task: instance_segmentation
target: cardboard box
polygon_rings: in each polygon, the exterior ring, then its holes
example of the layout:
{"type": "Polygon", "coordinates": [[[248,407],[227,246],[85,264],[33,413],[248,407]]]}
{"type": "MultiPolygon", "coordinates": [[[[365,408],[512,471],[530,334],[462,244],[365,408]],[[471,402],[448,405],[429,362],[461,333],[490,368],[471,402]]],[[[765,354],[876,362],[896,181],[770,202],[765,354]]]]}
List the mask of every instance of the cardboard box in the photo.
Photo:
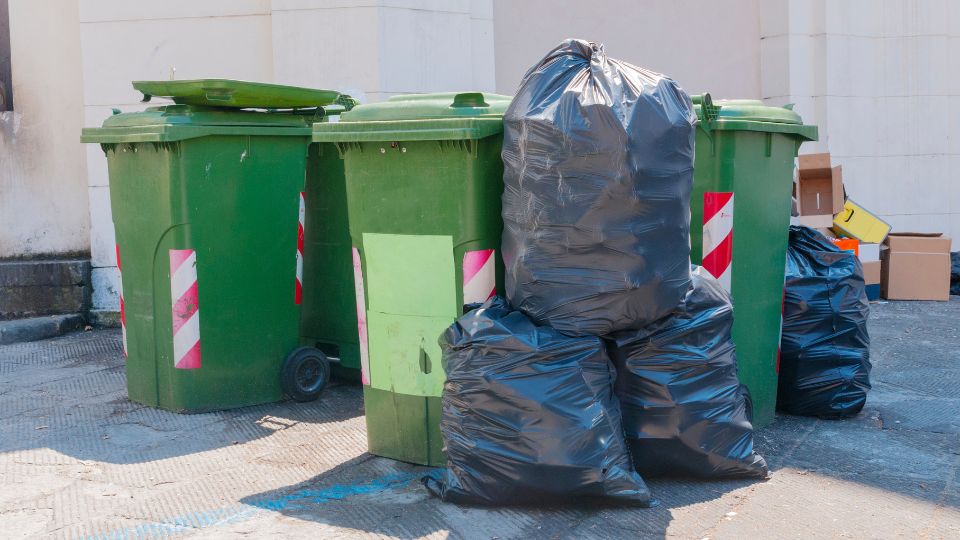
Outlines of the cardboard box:
{"type": "Polygon", "coordinates": [[[842,179],[842,167],[831,167],[830,153],[799,155],[797,180],[794,185],[794,196],[796,203],[797,215],[801,218],[799,223],[813,228],[831,228],[834,215],[842,210],[844,202],[844,193],[842,179]],[[828,217],[831,223],[826,225],[828,217]]]}
{"type": "Polygon", "coordinates": [[[817,229],[825,229],[830,227],[833,223],[833,215],[813,215],[811,216],[799,216],[791,219],[791,223],[817,229]]]}
{"type": "Polygon", "coordinates": [[[824,176],[828,175],[831,168],[831,158],[830,153],[816,153],[812,154],[798,155],[798,168],[801,172],[801,175],[805,174],[811,176],[824,176]]]}
{"type": "Polygon", "coordinates": [[[881,263],[879,260],[870,262],[862,263],[862,265],[864,272],[865,283],[868,285],[879,285],[881,282],[881,263]]]}
{"type": "Polygon", "coordinates": [[[895,233],[888,236],[881,251],[881,291],[884,298],[895,300],[932,300],[945,301],[949,300],[951,239],[940,234],[906,233],[895,233]]]}
{"type": "Polygon", "coordinates": [[[863,263],[878,261],[880,261],[880,244],[874,243],[867,243],[861,242],[859,246],[859,252],[858,256],[863,263]]]}
{"type": "Polygon", "coordinates": [[[844,205],[843,211],[836,215],[833,222],[833,228],[839,233],[846,237],[856,238],[865,243],[882,243],[886,238],[892,228],[889,224],[864,208],[851,199],[847,199],[844,205]]]}
{"type": "Polygon", "coordinates": [[[843,210],[844,200],[844,192],[842,178],[842,167],[838,166],[828,170],[824,176],[811,176],[809,171],[800,170],[797,185],[798,215],[823,215],[827,214],[834,215],[843,210]]]}

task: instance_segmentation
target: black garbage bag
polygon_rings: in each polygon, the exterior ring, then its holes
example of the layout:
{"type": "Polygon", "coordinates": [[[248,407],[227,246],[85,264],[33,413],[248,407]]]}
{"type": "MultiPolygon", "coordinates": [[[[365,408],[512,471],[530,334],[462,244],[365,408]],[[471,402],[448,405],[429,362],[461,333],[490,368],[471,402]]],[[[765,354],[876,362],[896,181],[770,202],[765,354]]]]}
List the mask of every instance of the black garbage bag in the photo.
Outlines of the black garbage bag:
{"type": "Polygon", "coordinates": [[[428,476],[423,481],[430,492],[446,501],[470,504],[494,505],[566,502],[576,498],[604,498],[634,505],[649,506],[650,494],[641,477],[633,470],[623,436],[619,406],[613,394],[614,372],[599,337],[567,337],[548,327],[538,327],[520,312],[511,310],[501,298],[495,298],[458,319],[440,338],[447,378],[442,395],[441,429],[449,464],[440,481],[428,476]]]}
{"type": "Polygon", "coordinates": [[[950,295],[960,295],[960,252],[951,252],[951,276],[950,295]]]}
{"type": "Polygon", "coordinates": [[[761,478],[767,475],[766,461],[753,451],[753,433],[746,390],[738,381],[735,349],[731,336],[733,313],[729,295],[718,282],[699,267],[694,267],[692,287],[670,316],[640,331],[626,331],[615,334],[606,342],[617,372],[616,393],[620,401],[627,440],[636,470],[643,475],[667,475],[715,478],[761,478]]]}
{"type": "Polygon", "coordinates": [[[817,231],[806,227],[790,226],[787,256],[778,397],[778,408],[791,414],[836,418],[856,415],[864,406],[870,385],[869,338],[867,328],[869,309],[861,263],[853,253],[841,250],[817,231]]]}
{"type": "Polygon", "coordinates": [[[689,199],[692,186],[696,116],[688,95],[670,78],[605,56],[602,45],[579,40],[565,40],[527,72],[504,118],[503,250],[506,294],[509,302],[539,324],[546,324],[570,335],[605,335],[616,330],[641,328],[671,312],[689,288],[689,199]]]}

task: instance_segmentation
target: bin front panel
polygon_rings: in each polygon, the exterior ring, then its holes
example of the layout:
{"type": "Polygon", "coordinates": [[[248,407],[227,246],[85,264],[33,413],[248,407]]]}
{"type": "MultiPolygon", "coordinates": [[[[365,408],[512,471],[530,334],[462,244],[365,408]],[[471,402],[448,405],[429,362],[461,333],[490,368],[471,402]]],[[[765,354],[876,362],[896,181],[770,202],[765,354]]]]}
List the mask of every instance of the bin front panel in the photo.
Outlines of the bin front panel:
{"type": "Polygon", "coordinates": [[[167,409],[189,411],[222,409],[280,400],[279,370],[285,356],[297,346],[299,308],[294,304],[296,269],[297,223],[307,137],[230,137],[212,136],[174,143],[119,144],[107,152],[111,178],[111,201],[121,258],[128,333],[128,383],[132,399],[167,409]],[[199,313],[200,367],[191,370],[175,367],[171,261],[171,250],[193,252],[199,313]]]}
{"type": "Polygon", "coordinates": [[[786,246],[789,222],[794,161],[799,144],[797,136],[751,131],[717,130],[710,134],[698,129],[696,143],[695,174],[691,205],[691,260],[696,264],[702,264],[704,193],[734,193],[731,272],[734,309],[733,336],[737,349],[739,379],[749,388],[753,404],[755,428],[771,423],[775,413],[777,382],[777,360],[779,345],[786,246]]]}
{"type": "Polygon", "coordinates": [[[495,287],[502,291],[502,262],[499,251],[501,229],[500,200],[502,189],[501,135],[475,140],[341,143],[345,166],[351,238],[360,255],[369,340],[370,385],[364,387],[370,450],[376,454],[426,465],[443,465],[439,427],[439,398],[445,378],[437,344],[440,334],[462,313],[466,286],[472,299],[479,289],[475,279],[493,279],[495,287]],[[464,281],[464,259],[468,252],[493,253],[493,271],[468,265],[468,280],[464,281]]]}

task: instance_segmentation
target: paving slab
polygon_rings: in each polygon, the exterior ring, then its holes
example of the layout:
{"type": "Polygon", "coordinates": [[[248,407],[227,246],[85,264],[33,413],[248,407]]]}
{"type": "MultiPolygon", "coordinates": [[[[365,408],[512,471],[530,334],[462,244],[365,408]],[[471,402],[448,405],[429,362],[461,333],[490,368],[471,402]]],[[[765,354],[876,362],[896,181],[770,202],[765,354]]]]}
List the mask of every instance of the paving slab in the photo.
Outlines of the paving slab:
{"type": "Polygon", "coordinates": [[[649,509],[586,506],[485,509],[444,504],[428,496],[419,479],[439,471],[367,455],[361,390],[355,385],[334,383],[319,402],[305,404],[287,402],[213,413],[181,415],[142,406],[127,400],[119,331],[107,329],[76,333],[48,340],[0,346],[0,530],[4,538],[463,538],[468,539],[551,538],[960,538],[960,301],[956,296],[950,303],[914,302],[873,304],[870,324],[874,388],[861,415],[842,422],[780,415],[774,424],[756,433],[756,445],[773,469],[767,481],[700,481],[684,479],[653,479],[648,482],[659,504],[649,509]]]}

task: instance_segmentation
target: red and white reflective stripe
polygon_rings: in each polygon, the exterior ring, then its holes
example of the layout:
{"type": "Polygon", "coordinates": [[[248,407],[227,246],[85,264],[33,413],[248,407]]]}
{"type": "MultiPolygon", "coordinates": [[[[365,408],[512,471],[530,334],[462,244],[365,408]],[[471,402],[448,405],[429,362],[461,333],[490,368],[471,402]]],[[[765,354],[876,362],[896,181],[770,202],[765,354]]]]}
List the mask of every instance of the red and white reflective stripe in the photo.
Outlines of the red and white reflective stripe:
{"type": "Polygon", "coordinates": [[[702,266],[730,293],[731,289],[734,197],[733,192],[704,192],[703,250],[702,266]]]}
{"type": "Polygon", "coordinates": [[[200,332],[200,321],[198,299],[197,258],[195,251],[190,249],[178,250],[169,249],[172,310],[173,352],[174,367],[180,369],[196,369],[201,367],[200,332]]]}
{"type": "Polygon", "coordinates": [[[352,251],[355,285],[356,307],[358,326],[358,331],[360,354],[362,385],[370,385],[368,338],[367,335],[367,326],[365,302],[364,283],[361,259],[357,248],[353,246],[352,251]]]}
{"type": "Polygon", "coordinates": [[[295,304],[300,305],[302,301],[303,258],[304,240],[305,206],[305,192],[300,192],[299,199],[298,237],[297,241],[296,264],[295,304]]]}
{"type": "Polygon", "coordinates": [[[119,298],[120,320],[122,332],[122,341],[124,358],[128,356],[127,343],[127,337],[125,315],[125,308],[122,283],[122,271],[121,267],[119,245],[115,243],[116,251],[116,258],[118,273],[120,274],[119,287],[119,298]]]}
{"type": "Polygon", "coordinates": [[[463,263],[463,305],[485,302],[496,294],[495,249],[486,249],[488,250],[469,251],[464,254],[463,263]]]}

